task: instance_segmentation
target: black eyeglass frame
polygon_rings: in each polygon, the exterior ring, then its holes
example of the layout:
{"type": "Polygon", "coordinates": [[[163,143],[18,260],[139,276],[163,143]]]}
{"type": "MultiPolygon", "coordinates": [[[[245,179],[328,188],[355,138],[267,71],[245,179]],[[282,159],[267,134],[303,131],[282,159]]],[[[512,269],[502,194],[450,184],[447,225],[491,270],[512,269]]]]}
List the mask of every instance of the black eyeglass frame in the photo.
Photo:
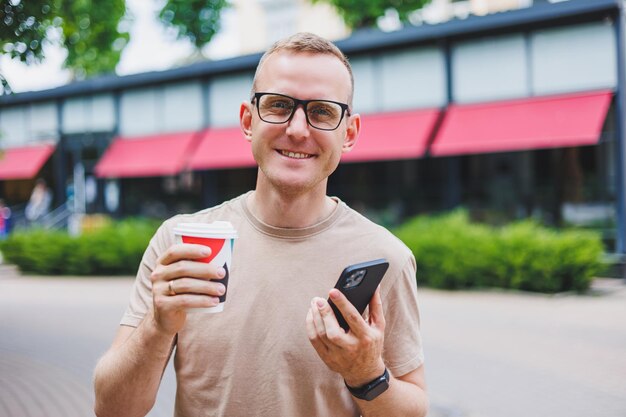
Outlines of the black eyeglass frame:
{"type": "Polygon", "coordinates": [[[252,97],[251,102],[256,106],[259,117],[262,121],[272,124],[282,124],[290,122],[299,106],[302,106],[306,119],[308,125],[316,129],[326,131],[333,131],[337,129],[343,120],[344,115],[350,116],[350,109],[348,104],[343,103],[331,100],[320,99],[302,100],[283,94],[267,92],[255,92],[252,97]],[[260,113],[260,109],[258,105],[261,97],[266,95],[271,95],[283,97],[292,100],[295,104],[288,118],[282,122],[278,122],[268,121],[263,118],[260,113]],[[333,129],[326,128],[321,128],[316,126],[311,123],[307,110],[307,107],[310,102],[326,102],[335,104],[340,106],[342,112],[337,124],[333,129]]]}

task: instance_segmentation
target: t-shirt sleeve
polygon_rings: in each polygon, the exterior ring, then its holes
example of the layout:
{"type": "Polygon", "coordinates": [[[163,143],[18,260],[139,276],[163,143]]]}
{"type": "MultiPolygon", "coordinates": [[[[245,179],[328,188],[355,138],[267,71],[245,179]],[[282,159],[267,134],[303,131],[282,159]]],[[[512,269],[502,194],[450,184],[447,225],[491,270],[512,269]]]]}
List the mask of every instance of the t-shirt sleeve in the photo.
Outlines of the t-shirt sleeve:
{"type": "Polygon", "coordinates": [[[415,257],[411,254],[386,294],[382,294],[383,298],[383,305],[386,323],[383,359],[391,374],[397,377],[404,375],[420,367],[424,361],[424,356],[420,331],[420,321],[417,296],[416,269],[415,257]]]}
{"type": "Polygon", "coordinates": [[[143,319],[152,305],[152,285],[150,276],[155,267],[158,257],[174,242],[169,237],[167,222],[160,227],[152,238],[141,260],[135,281],[131,291],[129,304],[119,324],[133,327],[137,327],[143,319]]]}

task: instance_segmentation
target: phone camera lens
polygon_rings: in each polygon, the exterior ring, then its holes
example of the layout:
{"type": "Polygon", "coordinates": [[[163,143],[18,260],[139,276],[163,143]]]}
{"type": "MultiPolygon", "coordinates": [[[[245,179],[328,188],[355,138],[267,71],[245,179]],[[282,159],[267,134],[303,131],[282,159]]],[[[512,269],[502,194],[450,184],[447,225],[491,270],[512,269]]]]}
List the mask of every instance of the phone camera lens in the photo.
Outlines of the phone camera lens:
{"type": "Polygon", "coordinates": [[[350,289],[355,287],[359,285],[363,280],[366,274],[366,270],[358,270],[349,275],[344,286],[345,289],[350,289]]]}

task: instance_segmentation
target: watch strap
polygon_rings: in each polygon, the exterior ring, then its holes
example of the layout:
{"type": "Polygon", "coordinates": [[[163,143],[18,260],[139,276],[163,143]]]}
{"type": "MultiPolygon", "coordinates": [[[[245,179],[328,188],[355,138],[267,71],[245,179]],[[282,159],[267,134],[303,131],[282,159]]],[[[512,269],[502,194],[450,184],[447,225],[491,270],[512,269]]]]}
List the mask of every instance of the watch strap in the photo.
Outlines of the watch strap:
{"type": "Polygon", "coordinates": [[[347,384],[344,379],[344,383],[351,394],[356,398],[368,401],[370,401],[377,397],[387,390],[389,386],[389,382],[390,376],[386,367],[384,373],[380,376],[365,384],[359,387],[352,387],[347,384]]]}

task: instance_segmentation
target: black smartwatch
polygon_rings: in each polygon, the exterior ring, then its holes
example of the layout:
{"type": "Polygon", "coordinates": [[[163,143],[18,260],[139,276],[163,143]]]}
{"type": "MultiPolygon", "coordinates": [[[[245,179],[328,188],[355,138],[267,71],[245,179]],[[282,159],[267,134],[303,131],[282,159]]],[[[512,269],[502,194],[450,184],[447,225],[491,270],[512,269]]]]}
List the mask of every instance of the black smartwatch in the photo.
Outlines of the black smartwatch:
{"type": "Polygon", "coordinates": [[[344,381],[345,384],[351,394],[355,397],[362,400],[370,401],[376,398],[384,392],[389,388],[389,383],[390,377],[386,367],[384,373],[380,376],[369,382],[359,387],[351,387],[344,381]]]}

